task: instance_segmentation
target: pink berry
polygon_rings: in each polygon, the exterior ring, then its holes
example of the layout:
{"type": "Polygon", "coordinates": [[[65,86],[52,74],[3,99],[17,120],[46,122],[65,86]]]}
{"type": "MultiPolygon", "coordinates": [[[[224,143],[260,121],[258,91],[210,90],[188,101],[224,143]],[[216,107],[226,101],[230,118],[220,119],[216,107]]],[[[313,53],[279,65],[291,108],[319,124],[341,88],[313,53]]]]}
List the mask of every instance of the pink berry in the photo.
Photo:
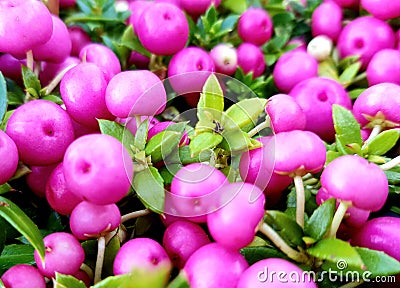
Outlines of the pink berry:
{"type": "Polygon", "coordinates": [[[133,164],[128,152],[121,142],[110,136],[103,134],[89,134],[81,137],[75,140],[68,148],[65,154],[63,166],[65,179],[67,184],[67,188],[77,195],[94,204],[103,205],[115,203],[123,198],[129,191],[133,174],[133,164]]]}
{"type": "Polygon", "coordinates": [[[13,80],[19,84],[23,85],[22,79],[21,66],[22,64],[26,65],[26,61],[22,61],[14,57],[10,54],[3,54],[1,55],[0,56],[0,71],[2,72],[3,76],[9,78],[13,80]]]}
{"type": "Polygon", "coordinates": [[[198,225],[194,223],[180,220],[174,222],[168,226],[164,233],[163,240],[163,245],[172,262],[173,266],[179,269],[183,268],[188,258],[197,250],[201,247],[211,242],[204,230],[198,225]]]}
{"type": "Polygon", "coordinates": [[[74,236],[81,240],[84,240],[92,238],[97,238],[117,228],[121,221],[121,215],[118,207],[116,204],[100,205],[96,205],[86,201],[83,201],[76,205],[76,206],[73,210],[70,217],[70,227],[72,232],[74,236]]]}
{"type": "Polygon", "coordinates": [[[361,4],[361,5],[364,9],[375,17],[384,20],[393,19],[399,17],[400,17],[400,2],[398,1],[382,0],[376,1],[378,0],[360,0],[361,4]],[[387,8],[390,7],[390,9],[387,8]]]}
{"type": "Polygon", "coordinates": [[[128,25],[132,25],[133,29],[137,32],[140,28],[140,18],[144,10],[153,5],[153,3],[149,1],[137,0],[139,1],[131,1],[129,4],[129,10],[131,13],[127,23],[128,25]]]}
{"type": "Polygon", "coordinates": [[[257,46],[253,44],[249,43],[243,43],[237,48],[238,66],[241,67],[244,73],[247,74],[251,72],[253,73],[253,78],[260,77],[264,72],[266,66],[263,53],[261,49],[257,46]]]}
{"type": "Polygon", "coordinates": [[[333,0],[333,2],[334,2],[343,8],[359,9],[360,0],[333,0]]]}
{"type": "Polygon", "coordinates": [[[294,86],[304,80],[312,77],[316,77],[318,72],[318,63],[316,59],[310,55],[306,51],[298,50],[294,50],[296,51],[287,52],[282,55],[278,60],[275,65],[273,72],[274,82],[277,87],[280,91],[284,93],[288,93],[294,86]]]}
{"type": "Polygon", "coordinates": [[[196,17],[197,16],[204,14],[211,5],[213,5],[216,7],[220,6],[221,0],[199,0],[195,1],[191,0],[180,0],[180,5],[187,13],[196,17]]]}
{"type": "Polygon", "coordinates": [[[324,35],[328,37],[333,41],[336,41],[341,31],[342,27],[342,21],[343,15],[342,8],[334,2],[330,1],[331,2],[324,2],[315,9],[312,15],[312,20],[311,24],[312,30],[312,34],[314,37],[320,35],[324,35]]]}
{"type": "Polygon", "coordinates": [[[329,142],[334,141],[335,130],[334,129],[332,114],[332,105],[337,104],[351,110],[352,103],[346,91],[337,81],[328,78],[314,77],[304,80],[299,83],[290,91],[289,95],[293,97],[302,109],[306,117],[306,125],[305,129],[314,132],[324,140],[329,142]]]}
{"type": "Polygon", "coordinates": [[[221,208],[207,215],[207,225],[211,235],[216,242],[227,248],[234,250],[238,250],[250,244],[253,240],[258,229],[258,225],[263,217],[265,212],[264,211],[265,197],[262,190],[252,184],[239,182],[227,185],[219,191],[220,199],[219,198],[221,208]]]}
{"type": "Polygon", "coordinates": [[[132,71],[125,71],[118,74],[111,79],[106,90],[105,99],[108,110],[116,117],[124,118],[136,115],[153,116],[162,112],[165,108],[167,100],[166,92],[162,82],[155,74],[147,70],[136,70],[132,71]]]}
{"type": "MultiPolygon", "coordinates": [[[[133,65],[138,69],[148,69],[149,64],[150,62],[150,58],[135,51],[132,51],[128,60],[128,67],[133,65]]],[[[138,1],[134,2],[131,3],[133,3],[140,2],[138,1]]]]}
{"type": "Polygon", "coordinates": [[[238,59],[237,58],[237,52],[235,48],[230,46],[230,45],[225,43],[221,43],[217,45],[210,51],[210,56],[212,59],[214,63],[216,72],[228,75],[233,75],[235,72],[237,68],[238,59]]]}
{"type": "Polygon", "coordinates": [[[69,36],[71,40],[71,55],[74,56],[79,57],[79,54],[83,47],[91,43],[91,40],[89,36],[84,29],[79,26],[72,26],[68,27],[69,36]]]}
{"type": "Polygon", "coordinates": [[[328,164],[322,173],[321,178],[321,184],[326,190],[329,195],[339,200],[347,201],[351,202],[353,206],[364,210],[373,211],[377,211],[381,209],[385,203],[388,196],[388,181],[383,171],[376,164],[371,163],[357,155],[347,155],[337,158],[328,164]]]}
{"type": "Polygon", "coordinates": [[[273,25],[272,20],[267,11],[261,8],[253,8],[251,7],[244,12],[240,17],[238,23],[238,34],[241,39],[245,42],[251,43],[260,46],[267,42],[271,38],[273,31],[273,25]]]}
{"type": "Polygon", "coordinates": [[[46,184],[51,174],[58,164],[51,164],[53,165],[43,166],[30,166],[30,168],[31,172],[26,176],[26,181],[29,187],[33,193],[40,197],[45,197],[46,195],[46,184]]]}
{"type": "Polygon", "coordinates": [[[6,288],[24,288],[29,287],[42,288],[46,288],[46,283],[44,278],[36,268],[32,266],[25,264],[17,264],[9,269],[2,275],[1,280],[6,288]]]}
{"type": "Polygon", "coordinates": [[[0,129],[0,159],[7,159],[7,161],[2,161],[2,165],[0,165],[0,185],[5,183],[13,176],[17,169],[18,165],[19,156],[18,155],[18,150],[16,145],[12,139],[4,132],[0,129]]]}
{"type": "Polygon", "coordinates": [[[396,49],[382,49],[374,55],[369,63],[366,71],[367,75],[367,79],[370,86],[377,84],[386,82],[393,83],[400,85],[400,50],[396,49]]]}
{"type": "Polygon", "coordinates": [[[35,249],[34,256],[36,264],[41,274],[49,278],[54,278],[56,272],[69,275],[75,274],[79,269],[83,262],[85,257],[85,253],[79,241],[71,234],[63,232],[56,232],[46,236],[43,239],[46,251],[43,263],[38,253],[35,249]]]}
{"type": "Polygon", "coordinates": [[[72,7],[76,5],[76,0],[59,0],[60,7],[64,8],[68,8],[72,7]]]}
{"type": "Polygon", "coordinates": [[[82,200],[80,197],[70,191],[67,187],[64,175],[63,164],[61,163],[54,168],[48,178],[47,183],[45,187],[45,195],[48,202],[51,207],[58,213],[62,215],[70,215],[75,206],[79,204],[82,200]]]}
{"type": "Polygon", "coordinates": [[[107,108],[105,98],[107,83],[100,68],[92,63],[80,63],[68,71],[64,76],[60,84],[60,92],[68,113],[75,121],[92,129],[98,128],[98,123],[97,119],[105,119],[112,120],[115,118],[107,108]]]}
{"type": "Polygon", "coordinates": [[[183,269],[188,277],[189,283],[191,288],[229,288],[236,287],[241,274],[249,267],[244,257],[237,251],[229,249],[217,243],[212,243],[203,246],[200,248],[190,256],[183,269]]]}
{"type": "Polygon", "coordinates": [[[172,55],[184,48],[188,39],[189,31],[189,26],[185,15],[181,9],[174,5],[169,3],[154,3],[144,10],[139,19],[140,24],[136,32],[143,46],[149,51],[157,55],[172,55]]]}
{"type": "Polygon", "coordinates": [[[70,117],[61,107],[54,103],[46,100],[35,100],[26,103],[17,108],[10,118],[7,125],[6,132],[14,141],[18,148],[20,160],[29,165],[43,166],[53,164],[61,161],[67,148],[74,138],[74,133],[70,117]]]}

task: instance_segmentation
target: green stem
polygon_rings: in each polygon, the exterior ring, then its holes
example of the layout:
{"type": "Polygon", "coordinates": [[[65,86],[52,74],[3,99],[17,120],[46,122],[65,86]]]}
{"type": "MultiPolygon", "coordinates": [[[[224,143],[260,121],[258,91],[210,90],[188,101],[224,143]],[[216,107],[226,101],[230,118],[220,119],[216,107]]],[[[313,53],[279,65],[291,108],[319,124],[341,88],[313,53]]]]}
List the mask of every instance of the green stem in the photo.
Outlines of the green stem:
{"type": "Polygon", "coordinates": [[[382,165],[380,165],[380,168],[385,171],[385,170],[389,170],[399,165],[400,165],[400,155],[392,159],[388,162],[382,165]]]}
{"type": "Polygon", "coordinates": [[[369,144],[382,130],[382,126],[380,125],[375,125],[368,138],[364,143],[363,148],[369,144]]]}
{"type": "Polygon", "coordinates": [[[104,260],[105,248],[106,247],[105,238],[106,237],[102,236],[98,238],[98,247],[96,263],[95,270],[94,280],[94,284],[98,283],[101,279],[102,269],[104,260]]]}
{"type": "Polygon", "coordinates": [[[151,212],[152,211],[148,209],[144,209],[142,210],[141,210],[133,212],[126,214],[121,217],[121,223],[125,223],[123,222],[133,219],[150,214],[151,212]]]}
{"type": "Polygon", "coordinates": [[[266,117],[265,121],[264,121],[248,132],[249,137],[253,137],[254,136],[261,131],[266,128],[270,127],[270,120],[269,116],[266,116],[266,117]]]}
{"type": "Polygon", "coordinates": [[[304,186],[302,177],[298,175],[297,174],[294,178],[294,182],[296,190],[296,221],[303,229],[304,225],[305,197],[304,186]]]}
{"type": "Polygon", "coordinates": [[[344,201],[340,201],[339,207],[337,209],[334,215],[329,232],[327,236],[329,238],[335,238],[340,225],[346,213],[349,206],[350,206],[350,202],[344,201]]]}
{"type": "Polygon", "coordinates": [[[136,124],[136,128],[138,129],[142,122],[141,117],[140,115],[135,115],[136,124]]]}

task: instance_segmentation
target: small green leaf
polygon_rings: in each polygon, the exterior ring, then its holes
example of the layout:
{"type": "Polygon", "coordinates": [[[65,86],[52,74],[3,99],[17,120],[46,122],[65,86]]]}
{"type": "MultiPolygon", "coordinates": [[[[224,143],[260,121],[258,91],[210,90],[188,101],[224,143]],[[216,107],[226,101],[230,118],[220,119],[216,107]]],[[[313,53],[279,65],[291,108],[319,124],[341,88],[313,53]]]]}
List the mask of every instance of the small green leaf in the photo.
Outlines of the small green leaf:
{"type": "Polygon", "coordinates": [[[305,224],[304,230],[305,234],[310,236],[316,240],[320,240],[326,233],[329,229],[334,215],[336,206],[335,205],[335,199],[331,198],[323,203],[314,212],[305,224]]]}
{"type": "Polygon", "coordinates": [[[7,110],[8,101],[7,94],[7,88],[5,79],[3,75],[0,70],[0,123],[1,123],[4,117],[7,110]]]}
{"type": "Polygon", "coordinates": [[[34,255],[34,249],[31,245],[23,244],[12,244],[4,247],[4,248],[0,256],[0,275],[8,269],[17,264],[35,264],[34,255]]]}
{"type": "Polygon", "coordinates": [[[253,149],[261,147],[261,142],[257,141],[253,141],[247,133],[241,130],[230,130],[232,131],[227,131],[223,133],[222,132],[223,140],[220,145],[220,147],[221,147],[227,151],[229,151],[233,154],[236,154],[253,149]]]}
{"type": "Polygon", "coordinates": [[[129,25],[125,30],[121,38],[120,45],[128,48],[133,51],[135,51],[143,55],[150,57],[151,53],[142,46],[142,45],[135,34],[133,30],[132,25],[129,25]]]}
{"type": "Polygon", "coordinates": [[[389,170],[384,171],[388,180],[389,184],[395,185],[400,184],[400,169],[399,169],[395,167],[389,170]]]}
{"type": "Polygon", "coordinates": [[[383,155],[386,153],[395,146],[399,138],[400,134],[399,130],[395,129],[390,129],[392,130],[387,130],[382,132],[379,134],[368,143],[367,143],[366,147],[365,147],[368,154],[373,155],[379,155],[377,156],[383,155]]]}
{"type": "Polygon", "coordinates": [[[130,131],[120,124],[113,121],[102,119],[98,119],[98,121],[101,133],[104,134],[111,136],[119,140],[130,153],[132,157],[131,144],[132,146],[135,142],[135,138],[130,131]]]}
{"type": "Polygon", "coordinates": [[[247,132],[251,130],[255,125],[262,112],[264,111],[267,101],[266,99],[258,98],[251,98],[242,100],[228,108],[224,114],[222,124],[224,126],[225,130],[234,129],[239,126],[243,131],[247,132]]]}
{"type": "Polygon", "coordinates": [[[152,137],[146,145],[145,150],[146,156],[150,156],[153,163],[159,162],[167,157],[176,149],[177,149],[183,133],[178,132],[174,131],[170,131],[166,129],[152,137]]]}
{"type": "Polygon", "coordinates": [[[0,129],[4,131],[6,130],[7,124],[9,119],[14,112],[16,110],[11,110],[7,111],[4,117],[2,123],[0,120],[0,129]]]}
{"type": "Polygon", "coordinates": [[[340,153],[336,151],[327,151],[326,158],[326,165],[333,161],[335,159],[341,156],[341,153],[340,153]]]}
{"type": "Polygon", "coordinates": [[[355,267],[361,269],[365,268],[364,263],[354,247],[352,247],[349,243],[339,239],[333,238],[326,238],[317,242],[316,245],[307,249],[307,252],[311,255],[322,260],[326,260],[330,262],[337,263],[341,261],[345,261],[347,265],[355,267]]]}
{"type": "Polygon", "coordinates": [[[63,103],[62,99],[58,96],[54,95],[50,95],[52,94],[41,97],[41,99],[50,101],[60,105],[64,104],[63,103]]]}
{"type": "Polygon", "coordinates": [[[247,262],[251,265],[261,260],[268,258],[282,258],[287,259],[286,255],[276,248],[272,246],[249,246],[241,249],[240,252],[245,258],[247,262]]]}
{"type": "Polygon", "coordinates": [[[361,67],[361,62],[359,62],[357,61],[346,68],[340,76],[339,78],[339,82],[345,87],[349,86],[359,71],[361,67]]]}
{"type": "Polygon", "coordinates": [[[196,156],[203,151],[206,150],[215,148],[218,144],[220,144],[223,139],[224,138],[220,135],[212,132],[206,132],[199,134],[192,138],[189,144],[190,151],[191,153],[191,157],[195,157],[196,156]]]}
{"type": "Polygon", "coordinates": [[[34,96],[38,97],[40,94],[41,86],[40,82],[38,78],[34,73],[34,72],[24,65],[22,65],[22,75],[25,88],[32,96],[34,96]]]}
{"type": "Polygon", "coordinates": [[[113,275],[113,265],[115,257],[117,253],[121,246],[121,243],[117,233],[115,236],[111,238],[111,240],[107,243],[104,256],[104,260],[102,273],[103,277],[113,275]]]}
{"type": "Polygon", "coordinates": [[[280,211],[274,210],[268,210],[264,217],[264,222],[271,226],[288,244],[294,247],[304,246],[304,241],[303,243],[302,237],[304,236],[302,228],[297,224],[295,220],[294,220],[284,213],[280,211]]]}
{"type": "Polygon", "coordinates": [[[1,196],[0,197],[0,215],[18,231],[24,236],[26,237],[31,244],[38,252],[41,258],[43,259],[45,254],[45,248],[42,236],[37,226],[19,207],[9,200],[1,196]]]}
{"type": "Polygon", "coordinates": [[[165,196],[163,179],[155,167],[149,167],[149,168],[136,173],[135,173],[133,181],[133,187],[137,194],[139,198],[146,207],[153,211],[157,213],[163,213],[164,209],[165,196]]]}
{"type": "Polygon", "coordinates": [[[140,150],[144,150],[147,141],[148,135],[148,131],[149,123],[148,119],[146,119],[140,124],[136,132],[134,141],[134,145],[136,148],[140,150]]]}
{"type": "Polygon", "coordinates": [[[217,38],[221,37],[233,31],[234,30],[240,16],[238,15],[230,15],[226,17],[222,22],[218,32],[214,37],[217,38]]]}
{"type": "Polygon", "coordinates": [[[53,279],[53,287],[56,288],[86,288],[86,286],[83,281],[79,280],[76,278],[70,275],[66,275],[56,272],[56,277],[57,278],[53,279]]]}
{"type": "Polygon", "coordinates": [[[211,113],[212,117],[212,120],[220,121],[221,115],[222,110],[223,112],[224,106],[224,97],[222,89],[219,83],[218,79],[215,74],[211,74],[206,81],[203,87],[202,91],[197,107],[197,115],[199,120],[209,119],[211,113]]]}
{"type": "Polygon", "coordinates": [[[358,253],[367,268],[368,271],[371,272],[371,277],[393,275],[400,274],[400,262],[388,255],[381,251],[373,250],[361,247],[355,247],[355,249],[358,253]]]}
{"type": "Polygon", "coordinates": [[[188,277],[186,275],[182,270],[177,276],[174,280],[172,280],[167,287],[168,288],[190,288],[190,285],[188,281],[188,277]]]}
{"type": "Polygon", "coordinates": [[[323,61],[318,64],[318,76],[323,77],[327,77],[336,80],[340,79],[339,78],[337,69],[332,59],[328,58],[327,60],[323,61]]]}
{"type": "Polygon", "coordinates": [[[353,100],[357,99],[360,94],[366,90],[366,88],[357,88],[359,89],[355,89],[348,92],[349,97],[353,100]]]}
{"type": "Polygon", "coordinates": [[[12,80],[8,78],[5,79],[7,87],[7,91],[8,105],[18,106],[24,103],[25,97],[25,95],[21,87],[12,80]]]}
{"type": "Polygon", "coordinates": [[[4,194],[8,192],[12,191],[12,187],[7,183],[0,185],[0,195],[4,194]]]}
{"type": "Polygon", "coordinates": [[[246,0],[224,0],[226,1],[222,1],[222,6],[227,9],[233,12],[238,14],[242,14],[247,8],[247,5],[246,0]]]}
{"type": "Polygon", "coordinates": [[[191,155],[190,147],[188,146],[183,146],[178,148],[178,153],[171,153],[165,160],[164,158],[164,162],[170,164],[174,164],[178,163],[184,165],[192,163],[199,162],[209,161],[210,158],[212,153],[210,150],[205,150],[193,157],[191,155]]]}
{"type": "Polygon", "coordinates": [[[347,145],[355,143],[362,147],[361,129],[359,124],[353,116],[352,112],[341,106],[334,103],[332,107],[333,113],[333,118],[334,126],[336,133],[336,138],[338,146],[338,150],[343,154],[354,154],[352,150],[348,147],[345,146],[347,145]]]}

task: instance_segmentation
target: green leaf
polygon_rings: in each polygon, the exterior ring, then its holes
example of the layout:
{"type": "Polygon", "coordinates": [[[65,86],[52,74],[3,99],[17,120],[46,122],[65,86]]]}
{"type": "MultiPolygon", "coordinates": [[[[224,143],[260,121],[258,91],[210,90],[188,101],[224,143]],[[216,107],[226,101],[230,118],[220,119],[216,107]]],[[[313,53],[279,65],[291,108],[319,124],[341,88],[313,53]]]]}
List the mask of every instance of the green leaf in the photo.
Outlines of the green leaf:
{"type": "Polygon", "coordinates": [[[4,117],[2,122],[0,122],[0,129],[4,131],[6,130],[7,124],[9,119],[14,112],[16,110],[11,110],[7,111],[4,117]]]}
{"type": "Polygon", "coordinates": [[[151,53],[143,47],[133,30],[132,25],[129,25],[124,32],[121,38],[119,45],[126,47],[133,51],[135,51],[143,55],[150,57],[151,53]]]}
{"type": "Polygon", "coordinates": [[[140,124],[136,132],[134,141],[134,145],[136,148],[140,150],[144,150],[147,141],[148,135],[148,131],[149,123],[148,119],[146,119],[140,124]]]}
{"type": "Polygon", "coordinates": [[[3,75],[0,70],[0,123],[1,123],[4,117],[7,110],[8,99],[7,96],[7,88],[5,79],[3,75]]]}
{"type": "Polygon", "coordinates": [[[332,59],[328,58],[327,60],[320,62],[319,61],[318,68],[318,76],[323,77],[327,77],[336,80],[337,82],[339,78],[337,69],[332,59]]]}
{"type": "Polygon", "coordinates": [[[111,240],[107,243],[104,256],[104,260],[102,273],[103,277],[105,277],[104,275],[108,276],[113,275],[113,265],[115,257],[117,253],[121,246],[121,243],[117,233],[115,236],[111,238],[111,240]]]}
{"type": "Polygon", "coordinates": [[[238,14],[242,14],[247,8],[247,5],[246,0],[223,0],[222,2],[222,6],[227,9],[228,9],[233,12],[238,14]]]}
{"type": "Polygon", "coordinates": [[[4,247],[4,248],[0,256],[0,272],[1,274],[13,266],[17,264],[35,264],[34,255],[34,249],[31,245],[21,244],[12,244],[4,247]]]}
{"type": "Polygon", "coordinates": [[[0,195],[4,194],[8,192],[12,191],[12,187],[7,183],[0,185],[0,195]]]}
{"type": "Polygon", "coordinates": [[[316,240],[320,240],[326,233],[330,228],[335,211],[336,205],[335,207],[336,202],[334,198],[331,198],[323,203],[317,208],[305,224],[304,230],[305,234],[310,236],[316,240]]]}
{"type": "Polygon", "coordinates": [[[266,99],[258,98],[251,98],[242,100],[228,108],[224,114],[222,124],[225,130],[234,129],[240,127],[243,131],[247,132],[251,130],[255,125],[262,112],[264,112],[267,101],[266,99]]]}
{"type": "Polygon", "coordinates": [[[37,98],[38,98],[40,94],[41,86],[40,82],[38,78],[34,73],[34,72],[24,65],[22,65],[22,75],[25,88],[31,95],[37,98]]]}
{"type": "Polygon", "coordinates": [[[400,184],[400,169],[392,168],[392,169],[384,171],[388,180],[389,184],[395,185],[400,184]]]}
{"type": "Polygon", "coordinates": [[[359,89],[355,89],[348,92],[349,97],[353,100],[357,99],[360,94],[366,90],[366,88],[357,88],[359,89]]]}
{"type": "Polygon", "coordinates": [[[170,156],[165,159],[164,162],[170,164],[174,164],[178,163],[184,165],[192,163],[199,162],[209,161],[210,158],[212,153],[210,150],[205,150],[193,157],[191,155],[190,147],[186,145],[178,148],[178,153],[174,153],[170,154],[170,156]]]}
{"type": "Polygon", "coordinates": [[[135,144],[135,139],[131,132],[123,126],[120,124],[113,121],[102,119],[98,119],[98,121],[101,133],[104,134],[111,136],[115,138],[121,142],[128,151],[132,154],[132,152],[131,145],[135,144]]]}
{"type": "Polygon", "coordinates": [[[364,263],[358,253],[356,249],[349,244],[349,243],[339,239],[333,238],[327,238],[321,240],[316,243],[316,245],[307,249],[307,252],[311,255],[322,260],[326,260],[333,263],[337,264],[341,261],[345,261],[346,265],[352,266],[361,269],[365,267],[364,263]]]}
{"type": "Polygon", "coordinates": [[[220,28],[218,32],[215,36],[215,38],[221,37],[233,31],[234,30],[240,16],[238,15],[230,15],[224,19],[221,24],[220,28]]]}
{"type": "Polygon", "coordinates": [[[251,265],[261,260],[269,258],[282,258],[287,259],[286,255],[276,248],[271,246],[249,246],[241,249],[240,252],[249,264],[250,265],[251,265]]]}
{"type": "Polygon", "coordinates": [[[339,151],[343,154],[354,154],[354,151],[350,148],[345,146],[354,143],[362,147],[361,129],[359,124],[353,116],[352,112],[341,106],[334,103],[332,107],[333,113],[333,118],[334,126],[336,133],[337,146],[339,151]]]}
{"type": "Polygon", "coordinates": [[[157,213],[163,213],[164,210],[165,196],[163,179],[155,167],[149,167],[149,168],[136,173],[135,174],[133,180],[133,187],[137,194],[139,198],[146,207],[153,211],[157,213]]]}
{"type": "Polygon", "coordinates": [[[250,136],[245,132],[241,130],[232,130],[230,131],[222,132],[223,140],[220,145],[220,147],[221,147],[227,151],[231,151],[231,154],[236,154],[253,149],[261,147],[261,142],[255,140],[250,138],[250,136]]]}
{"type": "Polygon", "coordinates": [[[368,270],[371,274],[370,277],[393,275],[400,274],[400,262],[388,255],[381,251],[373,250],[361,247],[354,247],[356,251],[357,251],[368,270]]]}
{"type": "Polygon", "coordinates": [[[63,103],[62,99],[58,96],[54,95],[50,95],[52,94],[41,97],[41,99],[50,101],[60,105],[64,104],[63,103]]]}
{"type": "Polygon", "coordinates": [[[371,155],[379,155],[377,156],[383,155],[386,153],[395,146],[399,138],[400,134],[399,130],[395,129],[390,129],[392,130],[387,130],[380,133],[368,143],[367,144],[365,148],[367,153],[371,155]]]}
{"type": "Polygon", "coordinates": [[[53,281],[54,288],[86,288],[86,286],[83,281],[79,280],[76,278],[70,275],[66,275],[56,272],[56,277],[53,281]]]}
{"type": "Polygon", "coordinates": [[[197,156],[200,153],[206,150],[214,148],[219,144],[220,144],[223,139],[224,138],[220,135],[212,132],[206,132],[199,134],[192,138],[189,144],[190,151],[191,155],[189,156],[193,157],[197,156]]]}
{"type": "Polygon", "coordinates": [[[18,231],[24,236],[26,237],[31,244],[38,252],[41,258],[43,259],[45,254],[45,248],[42,236],[37,226],[19,207],[9,200],[1,196],[0,197],[0,215],[8,222],[18,231]]]}
{"type": "Polygon", "coordinates": [[[5,78],[6,83],[7,87],[7,91],[8,105],[18,106],[24,103],[25,97],[25,95],[21,87],[12,80],[8,78],[5,78]]]}
{"type": "Polygon", "coordinates": [[[5,246],[7,239],[7,226],[5,220],[2,218],[0,218],[0,253],[2,252],[5,246]]]}
{"type": "Polygon", "coordinates": [[[176,149],[177,149],[181,139],[183,133],[178,132],[174,131],[169,131],[167,129],[157,134],[150,139],[146,145],[145,150],[146,156],[150,156],[153,163],[159,162],[164,159],[169,155],[176,149]]]}
{"type": "Polygon", "coordinates": [[[303,229],[297,224],[295,220],[294,220],[284,213],[280,211],[274,210],[268,210],[264,217],[264,222],[271,226],[290,246],[296,247],[300,246],[304,246],[304,243],[302,239],[303,235],[303,229]]]}
{"type": "Polygon", "coordinates": [[[224,97],[222,89],[219,83],[218,79],[215,74],[211,74],[206,81],[203,87],[202,91],[197,107],[197,115],[199,120],[210,119],[210,115],[212,115],[212,120],[220,121],[221,113],[224,109],[224,97]]]}
{"type": "Polygon", "coordinates": [[[167,287],[168,288],[190,288],[190,285],[188,281],[188,277],[186,275],[182,270],[172,282],[171,281],[167,287]]]}
{"type": "Polygon", "coordinates": [[[339,79],[339,81],[345,88],[349,86],[354,78],[355,78],[357,74],[360,70],[361,66],[361,62],[359,62],[357,61],[346,68],[340,76],[339,79]]]}

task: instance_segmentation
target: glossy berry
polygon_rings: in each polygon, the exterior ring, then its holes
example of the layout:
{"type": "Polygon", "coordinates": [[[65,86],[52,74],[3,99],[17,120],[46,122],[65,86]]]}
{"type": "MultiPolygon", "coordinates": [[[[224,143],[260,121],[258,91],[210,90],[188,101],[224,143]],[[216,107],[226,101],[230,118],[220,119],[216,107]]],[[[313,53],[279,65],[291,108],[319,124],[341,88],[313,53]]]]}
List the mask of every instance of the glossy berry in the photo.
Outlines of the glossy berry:
{"type": "Polygon", "coordinates": [[[179,0],[179,3],[183,10],[184,10],[189,14],[196,17],[197,16],[204,14],[211,5],[213,5],[217,8],[220,4],[222,0],[199,0],[195,1],[191,0],[179,0]]]}
{"type": "Polygon", "coordinates": [[[267,42],[271,38],[273,31],[273,25],[272,20],[267,11],[261,8],[248,8],[240,17],[238,23],[238,34],[241,39],[245,42],[251,43],[260,46],[267,42]]]}
{"type": "MultiPolygon", "coordinates": [[[[153,127],[149,128],[148,133],[147,142],[157,134],[163,131],[168,127],[177,123],[170,121],[162,121],[151,126],[153,127]]],[[[179,146],[183,146],[189,144],[189,138],[187,132],[185,131],[182,136],[179,146]]]]}
{"type": "Polygon", "coordinates": [[[5,183],[13,176],[17,169],[18,165],[19,156],[18,155],[18,150],[16,145],[12,139],[4,132],[0,129],[0,159],[7,159],[7,161],[2,161],[2,165],[0,165],[0,185],[5,183]]]}
{"type": "Polygon", "coordinates": [[[20,60],[14,57],[10,54],[4,54],[0,55],[0,71],[2,72],[3,76],[11,79],[17,83],[21,85],[23,85],[21,69],[22,64],[26,65],[26,61],[24,60],[20,60]]]}
{"type": "Polygon", "coordinates": [[[400,2],[396,1],[382,0],[376,1],[378,0],[360,0],[361,5],[367,12],[371,14],[375,17],[384,20],[393,19],[399,17],[400,17],[400,2]],[[387,8],[390,7],[390,9],[387,8]]]}
{"type": "Polygon", "coordinates": [[[91,43],[91,40],[89,36],[85,30],[79,26],[69,26],[68,28],[69,36],[71,40],[71,55],[79,58],[79,54],[82,48],[87,45],[91,43]]]}
{"type": "Polygon", "coordinates": [[[153,3],[149,1],[137,0],[139,1],[131,1],[129,4],[129,10],[131,14],[128,19],[127,22],[128,25],[132,25],[134,31],[138,31],[140,28],[140,18],[144,10],[153,5],[153,3]]]}
{"type": "Polygon", "coordinates": [[[386,82],[393,83],[400,85],[400,50],[396,49],[382,49],[374,55],[369,63],[366,71],[367,75],[367,79],[370,86],[377,84],[386,82]]]}
{"type": "Polygon", "coordinates": [[[74,138],[74,134],[71,119],[65,110],[55,103],[45,100],[33,100],[18,107],[9,119],[6,130],[6,132],[13,140],[18,148],[20,160],[29,165],[43,166],[53,164],[61,161],[67,148],[74,138]]]}
{"type": "Polygon", "coordinates": [[[59,164],[50,164],[52,165],[44,166],[30,166],[31,173],[30,171],[30,173],[26,175],[26,182],[32,192],[36,194],[37,196],[41,197],[45,197],[46,191],[46,184],[52,172],[57,166],[59,164]]]}
{"type": "Polygon", "coordinates": [[[252,72],[254,78],[261,76],[264,72],[266,66],[263,54],[261,49],[257,46],[253,44],[249,43],[243,43],[237,48],[238,66],[242,69],[245,74],[252,72]]]}
{"type": "Polygon", "coordinates": [[[68,148],[65,154],[63,165],[64,169],[64,176],[67,184],[67,188],[77,195],[94,204],[103,205],[115,203],[123,198],[129,191],[133,174],[133,164],[128,152],[121,142],[110,136],[103,134],[89,134],[81,137],[75,140],[68,148]]]}
{"type": "Polygon", "coordinates": [[[264,213],[265,197],[262,190],[252,184],[239,182],[227,185],[219,190],[220,196],[220,208],[213,212],[207,215],[207,225],[211,235],[216,242],[229,249],[238,250],[250,244],[253,240],[258,229],[258,225],[263,217],[264,213]]]}
{"type": "Polygon", "coordinates": [[[27,287],[44,288],[46,287],[46,283],[44,278],[36,268],[30,265],[24,264],[18,264],[13,266],[9,269],[2,275],[1,280],[6,288],[23,288],[27,287]]]}
{"type": "Polygon", "coordinates": [[[236,71],[238,63],[238,60],[236,48],[232,47],[228,44],[224,43],[220,43],[211,49],[210,54],[209,54],[214,63],[216,72],[228,75],[233,75],[236,71]]]}
{"type": "Polygon", "coordinates": [[[174,222],[168,226],[164,233],[163,240],[163,246],[170,258],[174,267],[179,269],[183,268],[188,258],[197,250],[201,247],[211,242],[204,230],[197,224],[187,221],[179,220],[174,222]]]}
{"type": "Polygon", "coordinates": [[[313,12],[311,21],[312,35],[315,37],[319,35],[324,35],[328,37],[333,41],[336,41],[341,31],[342,27],[342,23],[343,15],[342,8],[333,1],[325,1],[318,6],[313,12]]]}

